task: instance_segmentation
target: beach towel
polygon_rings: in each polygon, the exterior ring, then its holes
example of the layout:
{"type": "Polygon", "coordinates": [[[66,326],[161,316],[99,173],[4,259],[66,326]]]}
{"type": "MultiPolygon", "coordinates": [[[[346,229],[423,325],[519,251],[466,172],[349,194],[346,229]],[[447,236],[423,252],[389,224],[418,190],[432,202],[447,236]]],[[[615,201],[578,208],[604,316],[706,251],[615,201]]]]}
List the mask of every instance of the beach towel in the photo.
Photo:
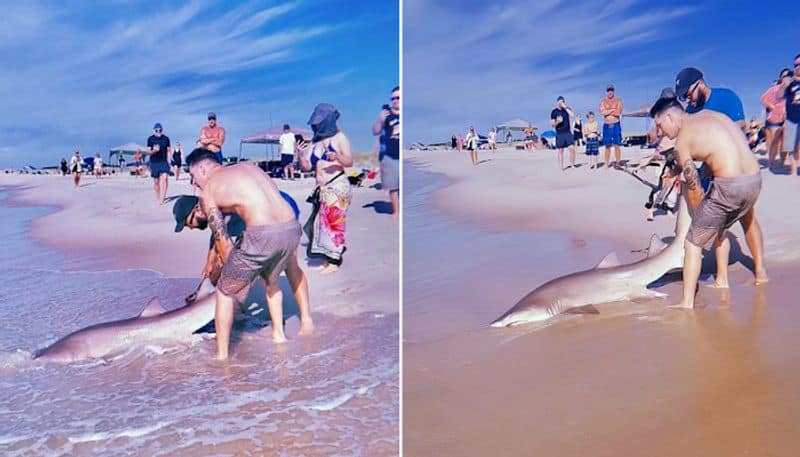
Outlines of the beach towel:
{"type": "Polygon", "coordinates": [[[345,248],[346,212],[351,202],[352,192],[349,180],[344,172],[340,172],[323,185],[318,187],[309,199],[313,206],[310,216],[304,226],[304,230],[309,239],[307,253],[308,257],[324,257],[331,264],[340,265],[345,248]]]}

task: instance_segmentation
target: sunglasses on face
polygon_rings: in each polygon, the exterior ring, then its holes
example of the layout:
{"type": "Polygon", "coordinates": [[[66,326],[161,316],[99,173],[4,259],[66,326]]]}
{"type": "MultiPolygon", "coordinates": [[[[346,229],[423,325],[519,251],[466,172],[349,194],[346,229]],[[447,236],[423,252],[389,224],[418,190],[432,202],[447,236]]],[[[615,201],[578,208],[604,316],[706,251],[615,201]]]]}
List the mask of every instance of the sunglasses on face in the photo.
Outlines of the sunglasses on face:
{"type": "Polygon", "coordinates": [[[162,129],[155,129],[154,131],[158,133],[161,133],[162,131],[162,129]]]}
{"type": "Polygon", "coordinates": [[[691,86],[690,87],[685,94],[684,94],[680,97],[679,97],[681,101],[685,101],[690,98],[692,93],[697,90],[699,86],[699,82],[697,82],[691,86]]]}
{"type": "Polygon", "coordinates": [[[401,98],[398,96],[392,96],[391,99],[393,101],[398,100],[401,98]]]}

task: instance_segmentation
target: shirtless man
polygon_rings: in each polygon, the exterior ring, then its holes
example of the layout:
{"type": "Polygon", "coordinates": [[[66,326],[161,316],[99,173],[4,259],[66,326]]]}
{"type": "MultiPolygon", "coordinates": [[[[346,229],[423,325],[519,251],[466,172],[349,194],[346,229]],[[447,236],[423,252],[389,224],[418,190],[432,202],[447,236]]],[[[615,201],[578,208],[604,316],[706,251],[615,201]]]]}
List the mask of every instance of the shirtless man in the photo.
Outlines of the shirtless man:
{"type": "Polygon", "coordinates": [[[217,158],[218,162],[223,163],[222,145],[225,143],[225,129],[217,124],[217,115],[213,112],[209,112],[207,116],[208,125],[201,128],[200,137],[196,144],[196,148],[203,148],[209,150],[214,153],[217,158]]]}
{"type": "MultiPolygon", "coordinates": [[[[274,184],[259,168],[249,164],[239,164],[227,167],[221,165],[212,151],[197,148],[186,159],[194,183],[200,190],[200,203],[214,238],[215,250],[224,264],[217,284],[215,322],[217,338],[217,358],[223,360],[228,358],[230,336],[233,318],[233,301],[244,299],[252,282],[259,276],[266,282],[266,298],[272,324],[272,340],[276,343],[286,342],[282,321],[282,293],[278,283],[279,274],[297,263],[296,252],[301,238],[301,228],[290,205],[283,198],[274,184]],[[238,215],[244,222],[247,229],[234,247],[228,235],[222,212],[238,215]]],[[[306,325],[312,325],[309,318],[306,325]]]]}
{"type": "Polygon", "coordinates": [[[676,140],[675,148],[677,166],[685,180],[684,194],[693,218],[686,240],[683,275],[684,284],[683,299],[675,306],[692,308],[701,266],[701,249],[716,247],[717,273],[714,287],[728,288],[727,269],[730,245],[725,233],[734,222],[740,221],[755,264],[755,284],[762,284],[768,280],[763,260],[763,240],[762,233],[754,212],[754,206],[761,189],[760,169],[737,125],[726,116],[717,112],[706,110],[690,115],[685,112],[676,98],[661,97],[651,108],[650,114],[655,120],[656,128],[669,138],[676,140]],[[714,177],[714,182],[708,194],[704,196],[694,160],[702,161],[708,166],[714,177]]]}

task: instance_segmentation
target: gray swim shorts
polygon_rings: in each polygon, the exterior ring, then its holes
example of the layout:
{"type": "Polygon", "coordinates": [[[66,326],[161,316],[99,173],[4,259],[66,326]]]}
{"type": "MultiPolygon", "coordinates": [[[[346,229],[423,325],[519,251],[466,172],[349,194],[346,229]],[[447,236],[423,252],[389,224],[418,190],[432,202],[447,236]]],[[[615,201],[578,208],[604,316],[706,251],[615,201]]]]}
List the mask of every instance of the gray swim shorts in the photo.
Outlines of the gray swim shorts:
{"type": "Polygon", "coordinates": [[[263,278],[267,285],[277,285],[279,274],[286,269],[289,259],[296,251],[300,241],[302,231],[298,221],[294,219],[288,222],[264,226],[248,227],[239,239],[223,267],[217,286],[219,290],[228,296],[234,297],[240,302],[245,298],[253,281],[259,276],[263,278]]]}
{"type": "Polygon", "coordinates": [[[381,181],[382,185],[381,186],[382,190],[394,191],[398,191],[400,186],[399,179],[400,179],[399,172],[399,160],[385,156],[380,160],[381,181]]]}
{"type": "Polygon", "coordinates": [[[762,180],[760,172],[751,175],[735,177],[715,177],[708,192],[698,208],[693,211],[691,226],[688,233],[687,238],[691,243],[705,249],[710,249],[721,234],[750,211],[752,210],[760,192],[762,180]]]}

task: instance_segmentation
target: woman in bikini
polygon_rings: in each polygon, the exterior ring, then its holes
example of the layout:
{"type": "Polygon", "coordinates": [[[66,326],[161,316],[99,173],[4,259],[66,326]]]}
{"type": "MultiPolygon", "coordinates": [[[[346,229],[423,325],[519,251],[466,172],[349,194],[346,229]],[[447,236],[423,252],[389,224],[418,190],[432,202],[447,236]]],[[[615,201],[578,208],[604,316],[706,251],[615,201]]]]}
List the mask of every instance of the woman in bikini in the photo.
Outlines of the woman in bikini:
{"type": "Polygon", "coordinates": [[[300,166],[305,171],[315,170],[317,186],[310,200],[314,207],[304,229],[309,239],[307,254],[310,258],[323,258],[322,273],[327,274],[337,271],[342,262],[342,255],[346,249],[345,242],[346,213],[351,201],[352,192],[345,168],[354,165],[349,140],[344,133],[339,130],[337,123],[339,112],[331,105],[325,103],[317,105],[308,123],[314,132],[311,144],[307,146],[305,153],[300,155],[300,166]]]}

